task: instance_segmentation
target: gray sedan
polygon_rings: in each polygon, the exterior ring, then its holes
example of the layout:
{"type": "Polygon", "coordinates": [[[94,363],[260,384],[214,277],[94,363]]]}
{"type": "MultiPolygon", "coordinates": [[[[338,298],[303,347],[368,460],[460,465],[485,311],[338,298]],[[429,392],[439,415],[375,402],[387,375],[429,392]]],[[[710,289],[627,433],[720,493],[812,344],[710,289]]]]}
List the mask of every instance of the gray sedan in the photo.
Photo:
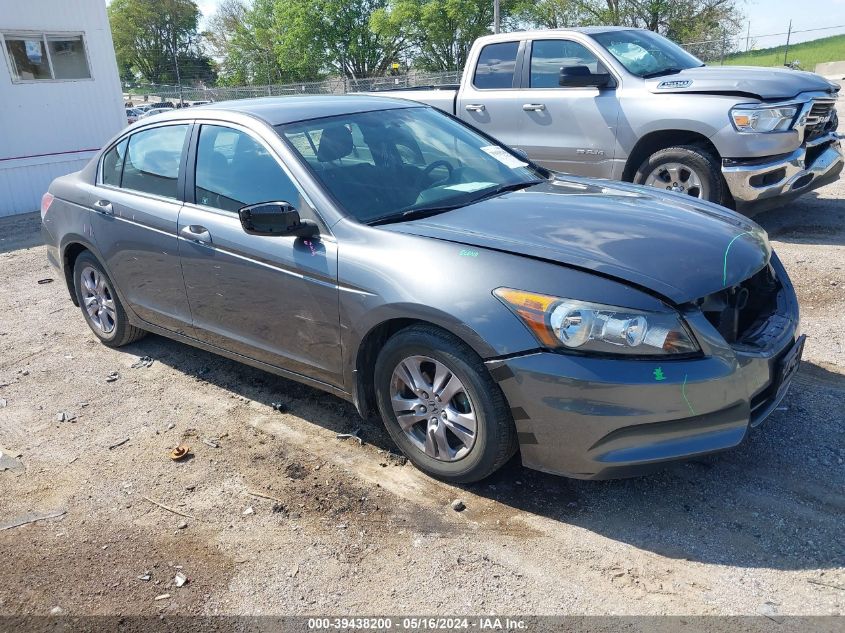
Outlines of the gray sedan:
{"type": "Polygon", "coordinates": [[[110,141],[83,171],[56,179],[42,202],[43,231],[50,261],[63,272],[69,292],[94,334],[106,345],[119,348],[151,331],[296,380],[353,401],[363,417],[378,413],[398,446],[422,471],[452,482],[472,482],[491,474],[518,451],[526,467],[581,478],[626,477],[665,462],[734,447],[778,405],[797,367],[802,349],[795,293],[762,228],[719,206],[651,188],[570,177],[544,170],[497,141],[434,109],[403,100],[350,96],[246,100],[169,112],[138,122],[110,141]]]}

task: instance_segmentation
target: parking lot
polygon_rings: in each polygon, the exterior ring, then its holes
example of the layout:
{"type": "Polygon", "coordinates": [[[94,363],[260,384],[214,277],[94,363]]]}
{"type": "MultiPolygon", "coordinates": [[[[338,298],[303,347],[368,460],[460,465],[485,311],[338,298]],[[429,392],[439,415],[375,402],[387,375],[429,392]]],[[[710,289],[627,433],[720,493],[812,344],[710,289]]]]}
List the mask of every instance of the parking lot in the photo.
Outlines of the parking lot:
{"type": "Polygon", "coordinates": [[[784,208],[758,216],[797,287],[807,341],[802,367],[782,407],[737,450],[679,465],[650,476],[622,481],[580,482],[524,470],[516,459],[489,481],[463,488],[437,483],[399,459],[380,423],[360,421],[353,407],[337,398],[158,336],[150,336],[118,351],[95,341],[44,254],[37,214],[0,220],[0,488],[0,612],[7,614],[404,614],[764,614],[776,620],[784,614],[841,614],[845,608],[845,541],[842,537],[845,479],[845,181],[839,181],[784,208]],[[191,446],[193,457],[176,463],[168,451],[181,442],[191,446]],[[363,443],[336,435],[358,431],[363,443]],[[451,509],[455,498],[466,502],[463,513],[451,509]],[[183,587],[173,583],[180,571],[188,578],[183,587]]]}

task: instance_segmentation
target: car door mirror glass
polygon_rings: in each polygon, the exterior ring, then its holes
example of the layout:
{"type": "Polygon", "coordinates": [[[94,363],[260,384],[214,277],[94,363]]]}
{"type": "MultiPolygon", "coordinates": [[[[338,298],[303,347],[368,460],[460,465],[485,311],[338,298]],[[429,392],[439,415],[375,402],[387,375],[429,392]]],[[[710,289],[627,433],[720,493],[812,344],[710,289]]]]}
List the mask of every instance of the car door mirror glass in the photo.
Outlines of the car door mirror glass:
{"type": "Polygon", "coordinates": [[[588,66],[565,66],[560,68],[559,85],[563,87],[595,87],[600,88],[611,87],[613,83],[612,77],[605,69],[600,67],[597,73],[591,73],[588,66]]]}
{"type": "Polygon", "coordinates": [[[239,219],[244,230],[247,234],[270,236],[284,236],[311,237],[318,233],[318,228],[316,224],[307,220],[303,220],[296,209],[289,203],[281,201],[261,203],[243,207],[238,211],[239,219]]]}

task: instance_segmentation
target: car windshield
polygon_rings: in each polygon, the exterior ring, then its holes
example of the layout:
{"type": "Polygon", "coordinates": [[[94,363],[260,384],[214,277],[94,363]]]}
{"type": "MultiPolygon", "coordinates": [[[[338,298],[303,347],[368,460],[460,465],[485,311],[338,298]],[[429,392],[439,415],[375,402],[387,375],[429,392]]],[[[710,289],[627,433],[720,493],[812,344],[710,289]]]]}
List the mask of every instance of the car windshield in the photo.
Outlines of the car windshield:
{"type": "Polygon", "coordinates": [[[593,34],[592,38],[607,50],[631,73],[644,78],[655,77],[675,73],[690,68],[704,66],[703,62],[674,43],[660,35],[651,31],[635,30],[620,30],[593,34]]]}
{"type": "Polygon", "coordinates": [[[388,222],[434,214],[469,204],[488,196],[525,187],[549,176],[547,171],[533,165],[512,151],[482,136],[466,126],[431,108],[411,107],[340,115],[276,126],[278,131],[304,160],[322,184],[349,215],[364,223],[388,222]]]}

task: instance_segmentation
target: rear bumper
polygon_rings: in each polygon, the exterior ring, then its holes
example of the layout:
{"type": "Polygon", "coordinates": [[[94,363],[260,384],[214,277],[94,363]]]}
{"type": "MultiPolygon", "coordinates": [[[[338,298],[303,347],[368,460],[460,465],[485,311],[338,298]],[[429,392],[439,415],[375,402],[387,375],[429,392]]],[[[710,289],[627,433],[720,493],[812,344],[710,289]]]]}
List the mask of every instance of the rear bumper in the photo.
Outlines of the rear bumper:
{"type": "Polygon", "coordinates": [[[790,154],[770,159],[759,159],[748,161],[723,159],[722,173],[739,210],[749,210],[781,205],[802,194],[834,181],[839,175],[845,163],[840,137],[833,132],[802,146],[790,154]]]}
{"type": "Polygon", "coordinates": [[[544,352],[487,362],[509,402],[517,430],[523,464],[531,469],[583,479],[605,479],[641,475],[665,462],[689,458],[735,447],[743,441],[749,429],[762,423],[786,394],[794,372],[782,369],[785,361],[798,350],[798,308],[791,288],[786,288],[784,310],[765,333],[766,348],[734,349],[723,342],[719,349],[710,345],[720,338],[705,319],[687,318],[705,350],[701,357],[672,360],[627,360],[623,358],[601,358],[544,352]]]}

